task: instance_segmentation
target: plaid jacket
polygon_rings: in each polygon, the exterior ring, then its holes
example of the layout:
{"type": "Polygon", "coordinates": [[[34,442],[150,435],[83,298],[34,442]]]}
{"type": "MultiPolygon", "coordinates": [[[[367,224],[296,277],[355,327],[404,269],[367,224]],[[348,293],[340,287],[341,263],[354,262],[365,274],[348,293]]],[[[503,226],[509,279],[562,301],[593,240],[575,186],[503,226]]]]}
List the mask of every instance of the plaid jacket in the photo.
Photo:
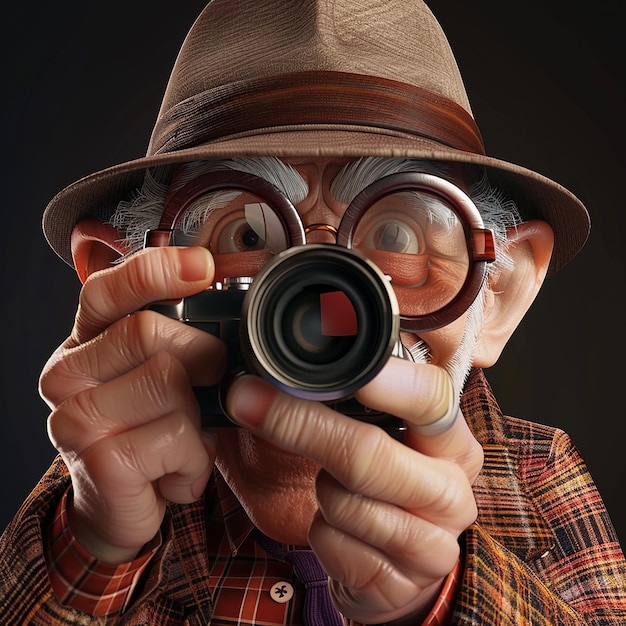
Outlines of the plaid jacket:
{"type": "MultiPolygon", "coordinates": [[[[464,567],[451,622],[456,625],[554,626],[559,625],[625,626],[626,622],[626,561],[601,499],[584,464],[568,436],[556,429],[503,416],[481,371],[472,372],[461,403],[464,414],[485,452],[485,464],[474,488],[480,517],[461,537],[464,567]]],[[[205,583],[208,568],[205,522],[210,501],[206,498],[191,505],[170,507],[164,525],[164,541],[131,608],[115,622],[120,624],[153,626],[210,624],[211,591],[205,583]]],[[[70,481],[62,461],[56,460],[0,538],[0,623],[4,625],[96,624],[105,622],[58,605],[49,585],[42,550],[42,527],[70,481]]]]}

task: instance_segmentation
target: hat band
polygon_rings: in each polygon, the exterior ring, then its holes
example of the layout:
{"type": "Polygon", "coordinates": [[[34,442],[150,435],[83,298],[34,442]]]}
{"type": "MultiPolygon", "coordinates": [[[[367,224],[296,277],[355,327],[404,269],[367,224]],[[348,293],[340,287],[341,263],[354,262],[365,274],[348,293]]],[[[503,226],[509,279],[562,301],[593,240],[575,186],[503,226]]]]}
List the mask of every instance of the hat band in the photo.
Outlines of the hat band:
{"type": "Polygon", "coordinates": [[[484,155],[485,151],[479,129],[470,114],[458,104],[422,88],[383,78],[342,72],[310,71],[239,81],[208,90],[182,101],[162,114],[156,122],[147,154],[167,153],[211,142],[242,133],[259,134],[265,129],[280,126],[327,125],[354,125],[405,133],[427,139],[449,147],[484,155]]]}

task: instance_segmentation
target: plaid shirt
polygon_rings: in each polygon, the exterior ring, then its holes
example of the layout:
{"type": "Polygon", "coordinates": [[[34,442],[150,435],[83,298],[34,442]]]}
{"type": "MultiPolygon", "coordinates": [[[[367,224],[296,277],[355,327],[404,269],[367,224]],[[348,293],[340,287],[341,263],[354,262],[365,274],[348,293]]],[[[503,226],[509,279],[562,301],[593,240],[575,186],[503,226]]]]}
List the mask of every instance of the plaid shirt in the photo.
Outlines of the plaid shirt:
{"type": "MultiPolygon", "coordinates": [[[[559,430],[502,416],[481,371],[474,371],[462,399],[462,410],[473,432],[485,449],[485,465],[474,487],[480,518],[461,537],[463,560],[449,623],[467,626],[476,624],[553,626],[559,625],[616,626],[626,625],[626,562],[602,501],[584,465],[568,437],[559,430]]],[[[243,566],[242,580],[249,580],[249,570],[266,558],[247,536],[240,545],[234,525],[220,535],[209,533],[221,545],[212,545],[206,529],[224,519],[217,497],[207,497],[189,506],[170,505],[164,525],[161,545],[148,548],[148,562],[123,613],[112,617],[95,617],[61,604],[52,590],[43,552],[42,529],[48,527],[70,482],[65,466],[57,459],[0,539],[0,624],[118,624],[159,626],[234,623],[231,615],[220,621],[220,604],[229,594],[239,606],[255,603],[260,594],[235,583],[243,566]],[[222,575],[231,581],[216,594],[222,575]],[[241,548],[233,557],[231,539],[241,548]],[[255,554],[251,562],[243,558],[251,551],[255,554]],[[210,551],[222,557],[209,559],[210,551]]],[[[290,574],[276,576],[290,582],[290,574]]]]}

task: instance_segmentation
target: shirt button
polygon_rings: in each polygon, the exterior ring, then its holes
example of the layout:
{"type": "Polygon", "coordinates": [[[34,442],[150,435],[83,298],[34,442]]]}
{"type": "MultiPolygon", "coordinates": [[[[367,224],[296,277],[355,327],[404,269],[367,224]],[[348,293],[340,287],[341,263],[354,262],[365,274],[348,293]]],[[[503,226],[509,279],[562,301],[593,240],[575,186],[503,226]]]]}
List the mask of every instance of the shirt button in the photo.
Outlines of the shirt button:
{"type": "Polygon", "coordinates": [[[280,604],[285,603],[292,599],[294,593],[294,589],[292,585],[288,582],[284,581],[280,581],[271,586],[270,592],[270,596],[272,600],[280,604]]]}

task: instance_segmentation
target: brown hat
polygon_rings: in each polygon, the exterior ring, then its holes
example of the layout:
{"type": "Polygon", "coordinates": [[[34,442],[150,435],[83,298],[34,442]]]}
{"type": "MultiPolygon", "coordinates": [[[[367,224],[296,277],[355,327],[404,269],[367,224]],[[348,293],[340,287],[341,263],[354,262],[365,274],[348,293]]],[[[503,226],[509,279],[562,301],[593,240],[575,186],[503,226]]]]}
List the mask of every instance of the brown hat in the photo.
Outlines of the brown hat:
{"type": "Polygon", "coordinates": [[[514,199],[525,218],[539,217],[549,222],[555,233],[555,248],[549,272],[557,271],[579,251],[589,234],[589,217],[582,203],[565,188],[533,171],[486,155],[454,56],[443,31],[426,5],[418,0],[261,0],[249,2],[234,0],[213,0],[202,12],[187,35],[173,69],[145,157],[102,170],[69,185],[54,197],[43,214],[43,229],[48,240],[57,253],[71,265],[70,236],[74,224],[88,216],[106,220],[120,201],[142,184],[145,168],[188,161],[239,156],[334,156],[338,157],[381,156],[409,157],[487,166],[490,181],[514,199]]]}

